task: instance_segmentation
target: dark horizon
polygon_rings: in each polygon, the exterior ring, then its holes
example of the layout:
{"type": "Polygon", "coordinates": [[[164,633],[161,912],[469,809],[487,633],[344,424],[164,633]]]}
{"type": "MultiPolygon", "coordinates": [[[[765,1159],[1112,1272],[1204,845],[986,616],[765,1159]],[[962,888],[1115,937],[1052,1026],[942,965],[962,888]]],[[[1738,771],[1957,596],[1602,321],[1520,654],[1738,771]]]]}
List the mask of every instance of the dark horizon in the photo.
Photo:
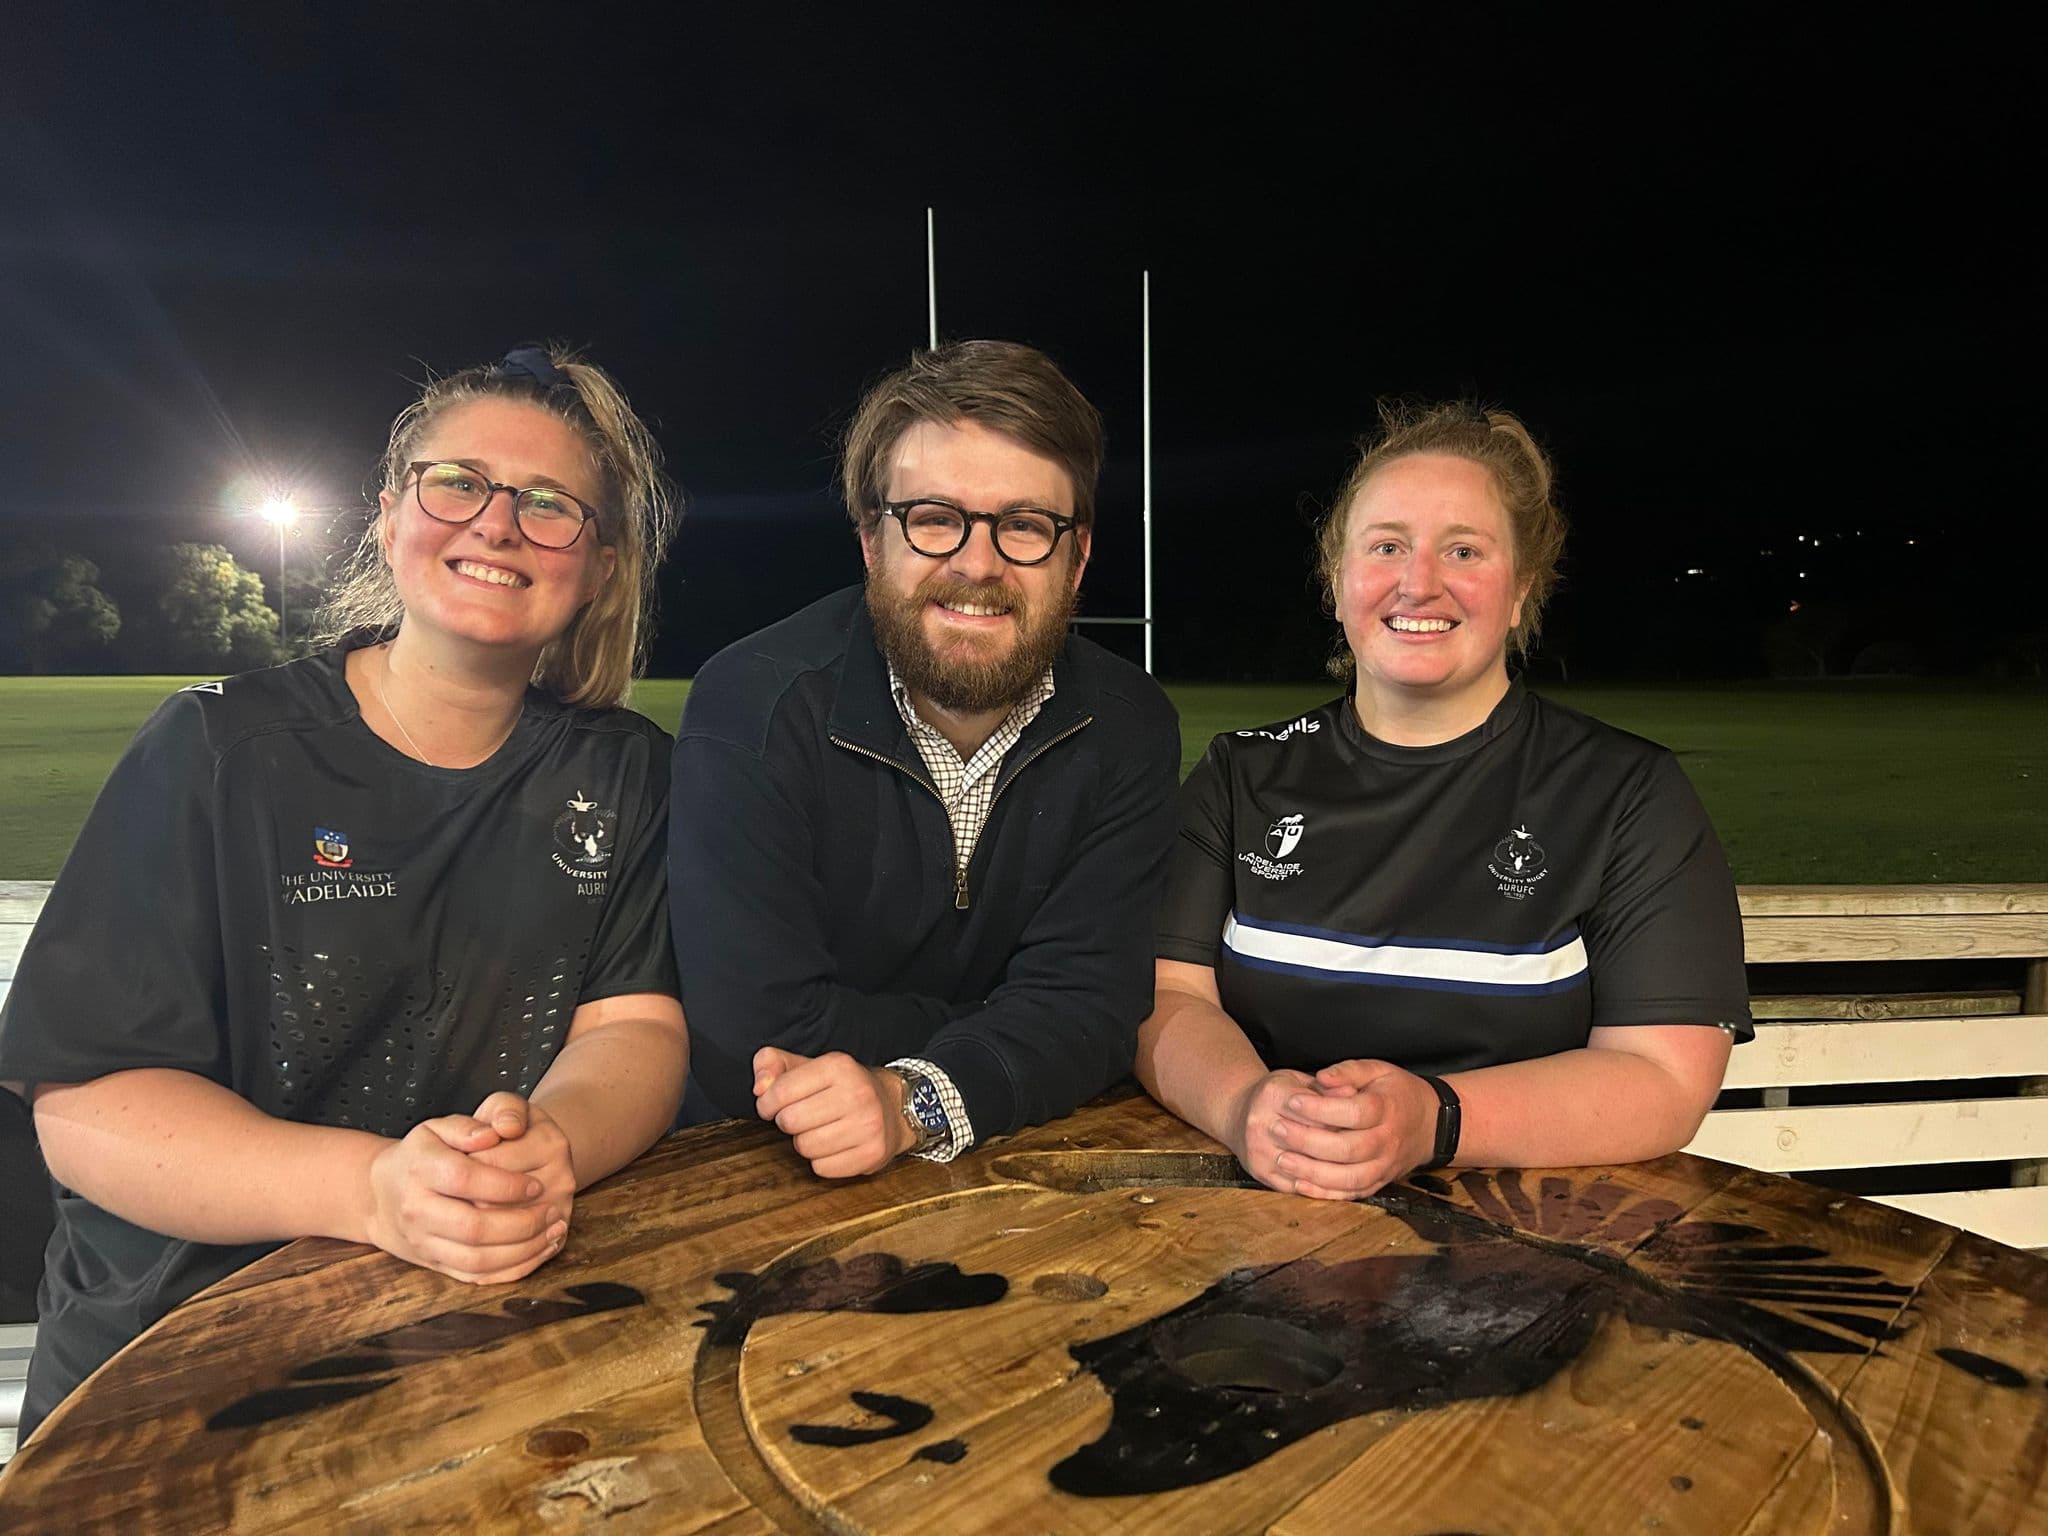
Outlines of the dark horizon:
{"type": "MultiPolygon", "coordinates": [[[[865,384],[925,340],[924,207],[937,208],[942,332],[1023,339],[1050,350],[1105,412],[1112,447],[1084,613],[1133,614],[1139,605],[1139,273],[1152,271],[1158,665],[1163,676],[1315,676],[1330,632],[1311,594],[1308,528],[1382,396],[1478,396],[1518,411],[1554,450],[1573,534],[1544,662],[1577,676],[1733,676],[1766,670],[1765,634],[1798,601],[1830,626],[1835,671],[1865,660],[1948,673],[2040,668],[2038,601],[1963,597],[1989,557],[2030,570],[2048,541],[2016,487],[2005,338],[2032,288],[2001,167],[2018,129],[1992,35],[1878,29],[1758,10],[1589,19],[1403,5],[1343,27],[1279,11],[1226,36],[1056,5],[1005,12],[969,39],[941,9],[819,19],[791,10],[564,33],[559,10],[508,4],[480,36],[469,14],[273,7],[196,18],[44,16],[23,33],[3,138],[0,403],[12,458],[0,532],[87,553],[118,587],[148,545],[221,541],[275,587],[275,534],[232,506],[236,480],[285,482],[309,504],[359,507],[387,427],[415,380],[545,337],[586,345],[655,425],[692,507],[664,578],[653,671],[687,674],[715,648],[860,574],[854,543],[833,494],[832,438],[865,384]]],[[[1135,650],[1135,631],[1093,628],[1094,637],[1135,650]]]]}

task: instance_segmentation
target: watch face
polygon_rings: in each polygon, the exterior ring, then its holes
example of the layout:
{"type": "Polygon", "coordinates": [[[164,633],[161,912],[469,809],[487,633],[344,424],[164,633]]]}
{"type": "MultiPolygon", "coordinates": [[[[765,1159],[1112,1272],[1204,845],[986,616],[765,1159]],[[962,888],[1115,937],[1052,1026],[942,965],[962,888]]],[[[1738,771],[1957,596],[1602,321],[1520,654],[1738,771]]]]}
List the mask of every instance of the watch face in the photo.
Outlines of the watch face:
{"type": "Polygon", "coordinates": [[[948,1127],[948,1120],[935,1086],[926,1080],[920,1080],[913,1089],[908,1104],[913,1117],[922,1125],[935,1134],[943,1133],[948,1127]]]}

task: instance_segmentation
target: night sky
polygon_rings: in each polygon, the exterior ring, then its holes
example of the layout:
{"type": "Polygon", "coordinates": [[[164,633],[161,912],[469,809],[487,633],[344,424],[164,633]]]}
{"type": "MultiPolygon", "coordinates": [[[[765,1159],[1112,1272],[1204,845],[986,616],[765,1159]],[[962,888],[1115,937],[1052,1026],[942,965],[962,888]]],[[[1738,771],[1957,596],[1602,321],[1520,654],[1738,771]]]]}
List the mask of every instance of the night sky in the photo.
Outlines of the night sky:
{"type": "Polygon", "coordinates": [[[655,424],[690,509],[666,576],[654,671],[687,673],[715,648],[859,574],[856,547],[833,497],[833,439],[863,386],[925,339],[924,208],[937,207],[942,332],[1029,340],[1053,353],[1108,416],[1112,449],[1084,612],[1128,615],[1139,604],[1140,270],[1152,270],[1159,670],[1168,677],[1312,677],[1330,634],[1309,590],[1308,525],[1382,396],[1473,394],[1519,411],[1555,450],[1575,534],[1540,676],[1712,676],[1762,672],[1767,630],[1796,600],[1841,614],[1831,665],[1888,642],[1937,672],[2001,669],[2043,628],[2036,408],[2012,357],[2033,327],[2037,281],[2017,224],[2038,197],[2018,101],[2020,41],[1958,14],[1790,16],[1775,8],[1612,11],[1460,6],[1242,7],[1207,25],[1193,8],[681,6],[658,22],[631,8],[514,3],[380,7],[276,3],[193,18],[164,7],[47,7],[12,18],[0,103],[0,532],[88,552],[115,586],[139,550],[180,538],[222,541],[273,581],[275,536],[246,510],[256,488],[288,482],[302,502],[360,511],[388,423],[418,378],[546,337],[587,345],[655,424]]]}

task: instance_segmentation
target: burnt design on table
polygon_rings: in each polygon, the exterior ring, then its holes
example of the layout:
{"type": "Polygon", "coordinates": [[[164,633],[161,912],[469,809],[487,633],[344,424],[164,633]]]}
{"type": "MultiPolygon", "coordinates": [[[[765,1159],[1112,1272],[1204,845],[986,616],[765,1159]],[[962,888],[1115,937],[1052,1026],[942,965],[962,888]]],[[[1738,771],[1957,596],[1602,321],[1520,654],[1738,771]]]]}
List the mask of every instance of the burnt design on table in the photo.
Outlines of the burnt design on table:
{"type": "Polygon", "coordinates": [[[903,1314],[972,1309],[995,1304],[1009,1293],[1009,1279],[997,1273],[963,1273],[955,1263],[932,1261],[911,1265],[892,1253],[865,1253],[843,1260],[829,1258],[783,1268],[771,1267],[759,1275],[744,1271],[721,1273],[714,1278],[734,1296],[699,1304],[711,1316],[692,1325],[707,1329],[707,1344],[738,1348],[755,1322],[768,1315],[801,1311],[903,1314]]]}
{"type": "Polygon", "coordinates": [[[957,1438],[950,1438],[922,1446],[913,1456],[912,1460],[924,1460],[946,1465],[956,1465],[967,1456],[969,1448],[965,1441],[957,1438]]]}
{"type": "MultiPolygon", "coordinates": [[[[1642,1242],[1682,1217],[1686,1208],[1670,1200],[1634,1198],[1627,1188],[1604,1179],[1583,1183],[1561,1175],[1543,1175],[1534,1194],[1525,1191],[1522,1171],[1508,1169],[1491,1171],[1467,1170],[1455,1175],[1455,1189],[1462,1190],[1481,1214],[1508,1229],[1563,1242],[1577,1242],[1597,1238],[1625,1246],[1642,1242]]],[[[1454,1195],[1453,1181],[1437,1174],[1415,1174],[1407,1182],[1416,1189],[1444,1198],[1454,1195]]]]}
{"type": "Polygon", "coordinates": [[[886,1423],[867,1426],[822,1425],[805,1423],[791,1425],[789,1432],[792,1438],[803,1444],[840,1448],[867,1445],[911,1434],[928,1426],[935,1416],[931,1406],[915,1400],[880,1392],[855,1390],[849,1394],[851,1402],[866,1414],[880,1416],[886,1423]]]}
{"type": "MultiPolygon", "coordinates": [[[[1332,1424],[1384,1410],[1417,1412],[1467,1400],[1513,1396],[1539,1388],[1580,1355],[1608,1317],[1734,1344],[1781,1374],[1795,1371],[1791,1353],[1863,1354],[1892,1337],[1912,1290],[1863,1265],[1831,1263],[1825,1249],[1773,1242],[1761,1228],[1686,1219],[1671,1201],[1634,1199],[1610,1185],[1545,1176],[1532,1196],[1517,1173],[1459,1175],[1458,1182],[1481,1216],[1394,1190],[1374,1200],[1438,1250],[1326,1263],[1313,1258],[1234,1271],[1176,1310],[1101,1339],[1072,1345],[1069,1354],[1112,1395],[1109,1429],[1051,1469],[1052,1485],[1073,1495],[1110,1496],[1168,1491],[1231,1475],[1332,1424]],[[1636,1248],[1671,1273],[1662,1283],[1607,1252],[1570,1244],[1597,1236],[1636,1248]]],[[[1425,1193],[1449,1195],[1450,1184],[1429,1177],[1414,1182],[1425,1193]]]]}
{"type": "Polygon", "coordinates": [[[1933,1351],[1937,1357],[1991,1385],[2014,1389],[2025,1388],[2029,1382],[2027,1375],[2005,1362],[1971,1351],[1955,1347],[1940,1347],[1933,1351]]]}
{"type": "Polygon", "coordinates": [[[214,1413],[205,1424],[209,1430],[239,1429],[262,1425],[371,1394],[397,1381],[405,1367],[456,1353],[480,1352],[523,1333],[607,1312],[644,1305],[645,1295],[630,1286],[600,1281],[566,1286],[566,1298],[523,1296],[508,1297],[497,1311],[450,1311],[352,1341],[338,1353],[298,1364],[286,1373],[287,1384],[246,1395],[214,1413]]]}

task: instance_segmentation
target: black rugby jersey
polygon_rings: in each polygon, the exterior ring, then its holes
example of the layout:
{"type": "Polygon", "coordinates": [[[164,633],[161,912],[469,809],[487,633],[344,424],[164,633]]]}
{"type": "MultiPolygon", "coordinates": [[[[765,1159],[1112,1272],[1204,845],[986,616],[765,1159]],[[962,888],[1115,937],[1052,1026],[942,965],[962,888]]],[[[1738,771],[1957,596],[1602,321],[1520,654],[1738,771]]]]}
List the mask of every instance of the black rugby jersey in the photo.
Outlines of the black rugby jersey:
{"type": "MultiPolygon", "coordinates": [[[[666,914],[665,856],[669,737],[633,712],[578,710],[532,690],[511,736],[487,762],[467,770],[433,769],[391,748],[362,723],[338,651],[173,694],[141,729],[103,788],[26,947],[0,1019],[0,1079],[70,1084],[141,1066],[183,1069],[224,1085],[272,1116],[399,1136],[426,1118],[471,1109],[499,1088],[529,1094],[556,1055],[579,1003],[613,995],[677,992],[666,914]]],[[[61,1187],[39,1303],[42,1322],[27,1409],[37,1418],[106,1356],[181,1301],[271,1246],[222,1247],[175,1240],[138,1228],[61,1187]]]]}
{"type": "Polygon", "coordinates": [[[1214,967],[1223,1004],[1269,1065],[1313,1072],[1340,1059],[1382,1059],[1421,1073],[1465,1070],[1582,1047],[1594,1025],[1728,1024],[1743,1039],[1750,1034],[1739,915],[1727,862],[1697,797],[1670,752],[1514,686],[1480,727],[1451,741],[1417,749],[1389,745],[1366,734],[1346,698],[1290,722],[1218,735],[1181,790],[1181,824],[1157,946],[1160,957],[1214,967]]]}

